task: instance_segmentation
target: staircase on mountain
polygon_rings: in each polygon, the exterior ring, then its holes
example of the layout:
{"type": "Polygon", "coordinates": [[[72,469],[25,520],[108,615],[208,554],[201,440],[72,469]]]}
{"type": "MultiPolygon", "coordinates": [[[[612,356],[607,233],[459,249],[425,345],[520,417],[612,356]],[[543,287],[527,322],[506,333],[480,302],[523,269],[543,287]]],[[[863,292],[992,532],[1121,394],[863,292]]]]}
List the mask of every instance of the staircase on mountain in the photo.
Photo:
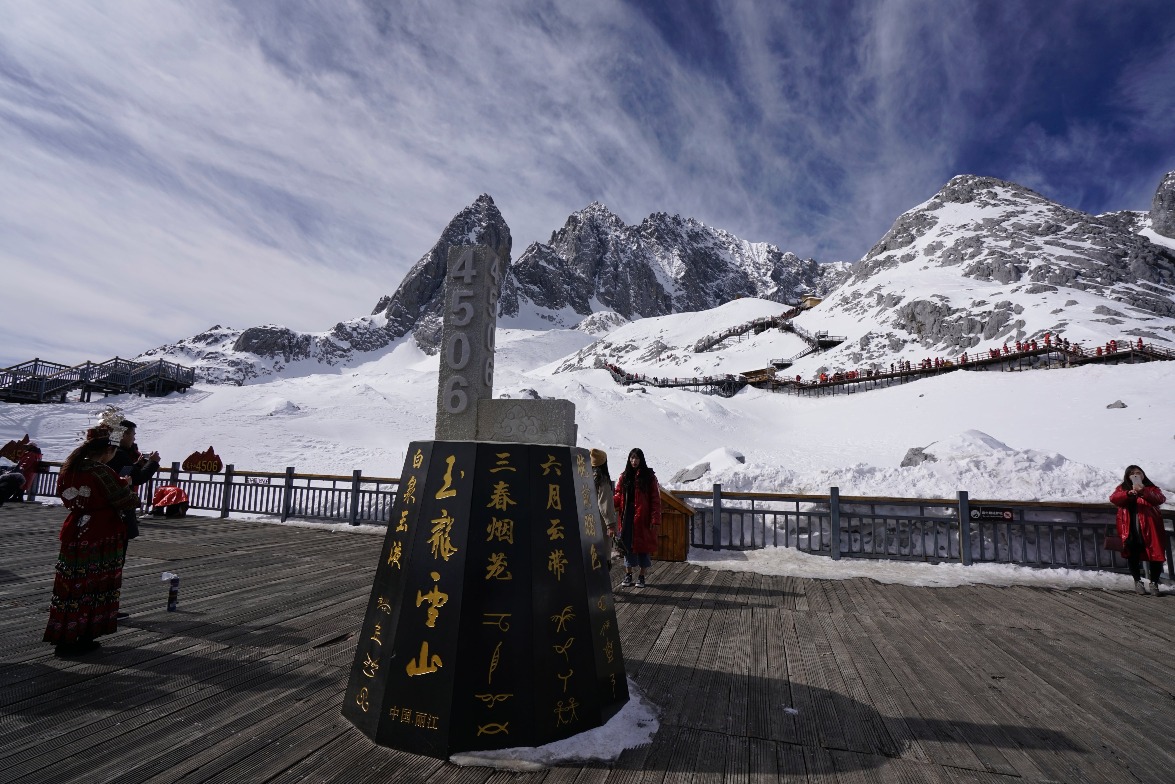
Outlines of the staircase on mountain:
{"type": "Polygon", "coordinates": [[[70,393],[78,391],[80,400],[89,401],[96,390],[106,395],[131,393],[152,396],[162,396],[174,391],[185,391],[195,383],[195,369],[162,360],[147,362],[136,362],[116,357],[100,363],[86,362],[74,367],[37,358],[0,370],[0,401],[25,403],[65,402],[70,393]]]}

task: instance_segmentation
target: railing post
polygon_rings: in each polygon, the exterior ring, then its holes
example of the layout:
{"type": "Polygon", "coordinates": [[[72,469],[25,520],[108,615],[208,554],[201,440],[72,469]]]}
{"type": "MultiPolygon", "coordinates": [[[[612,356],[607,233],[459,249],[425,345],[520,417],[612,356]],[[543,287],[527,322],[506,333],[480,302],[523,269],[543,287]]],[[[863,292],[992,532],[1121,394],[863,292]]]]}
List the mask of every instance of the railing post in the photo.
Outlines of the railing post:
{"type": "Polygon", "coordinates": [[[830,488],[830,524],[831,532],[830,550],[832,560],[839,560],[841,556],[839,488],[834,486],[830,488]]]}
{"type": "MultiPolygon", "coordinates": [[[[1175,554],[1173,554],[1172,537],[1169,532],[1167,539],[1166,560],[1168,570],[1168,574],[1171,579],[1175,579],[1175,554]]],[[[1166,528],[1166,521],[1160,516],[1160,525],[1166,528]]]]}
{"type": "Polygon", "coordinates": [[[360,492],[361,478],[362,473],[361,470],[353,470],[350,504],[349,521],[351,525],[359,525],[360,492]]]}
{"type": "Polygon", "coordinates": [[[228,518],[231,507],[232,491],[234,475],[234,465],[230,464],[225,467],[225,474],[222,492],[220,511],[220,518],[228,518]]]}
{"type": "Polygon", "coordinates": [[[27,502],[35,502],[37,493],[37,487],[40,480],[41,472],[37,471],[34,475],[32,483],[26,496],[27,502]]]}
{"type": "Polygon", "coordinates": [[[972,565],[972,556],[970,544],[970,516],[968,492],[960,490],[957,494],[958,499],[959,541],[960,556],[962,565],[972,565]]]}
{"type": "Polygon", "coordinates": [[[285,480],[284,484],[280,520],[283,522],[287,520],[290,515],[290,510],[292,498],[294,467],[287,467],[285,473],[285,480]]]}
{"type": "Polygon", "coordinates": [[[179,462],[173,461],[171,465],[169,480],[173,484],[177,484],[179,480],[179,473],[181,464],[179,462]]]}
{"type": "Polygon", "coordinates": [[[721,519],[721,484],[716,482],[713,486],[713,509],[712,532],[713,542],[712,549],[716,551],[721,550],[721,527],[720,523],[721,519]]]}

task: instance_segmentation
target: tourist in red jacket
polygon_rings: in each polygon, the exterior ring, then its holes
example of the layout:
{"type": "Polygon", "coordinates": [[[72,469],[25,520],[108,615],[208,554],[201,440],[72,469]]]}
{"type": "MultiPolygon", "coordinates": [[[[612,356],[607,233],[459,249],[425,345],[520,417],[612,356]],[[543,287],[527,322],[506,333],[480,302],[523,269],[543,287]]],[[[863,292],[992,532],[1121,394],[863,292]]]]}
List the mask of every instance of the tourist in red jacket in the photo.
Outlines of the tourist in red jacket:
{"type": "Polygon", "coordinates": [[[1116,517],[1117,531],[1123,543],[1123,556],[1127,558],[1134,581],[1135,591],[1141,595],[1147,594],[1142,582],[1141,562],[1146,560],[1150,582],[1150,593],[1157,597],[1160,593],[1159,584],[1168,541],[1159,508],[1166,500],[1160,489],[1151,482],[1139,466],[1130,464],[1126,469],[1123,481],[1112,493],[1110,500],[1118,509],[1116,517]]]}
{"type": "Polygon", "coordinates": [[[660,491],[655,473],[648,467],[642,450],[634,447],[629,454],[627,464],[616,485],[614,500],[617,512],[619,535],[626,551],[625,559],[626,575],[621,585],[633,586],[633,567],[640,568],[635,586],[645,588],[646,571],[651,565],[651,556],[657,549],[661,512],[660,491]]]}

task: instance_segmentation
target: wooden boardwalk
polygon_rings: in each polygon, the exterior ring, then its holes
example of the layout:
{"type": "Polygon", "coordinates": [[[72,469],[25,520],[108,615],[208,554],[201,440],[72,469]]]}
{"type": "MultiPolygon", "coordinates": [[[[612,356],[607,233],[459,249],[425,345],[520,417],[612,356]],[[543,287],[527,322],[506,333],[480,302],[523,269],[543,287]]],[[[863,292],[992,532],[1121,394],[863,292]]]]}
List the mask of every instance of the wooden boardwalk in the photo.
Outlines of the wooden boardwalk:
{"type": "Polygon", "coordinates": [[[1125,592],[978,587],[935,589],[719,572],[687,564],[656,564],[647,590],[619,589],[617,611],[629,674],[663,714],[653,744],[624,752],[617,762],[520,774],[458,766],[374,746],[340,717],[341,700],[382,537],[218,519],[147,521],[130,548],[123,597],[131,618],[90,658],[59,660],[42,641],[62,509],[16,504],[0,510],[0,782],[428,782],[438,784],[635,784],[639,782],[776,782],[1175,782],[1175,596],[1152,598],[1125,592]],[[181,574],[179,612],[166,613],[165,569],[181,574]]]}

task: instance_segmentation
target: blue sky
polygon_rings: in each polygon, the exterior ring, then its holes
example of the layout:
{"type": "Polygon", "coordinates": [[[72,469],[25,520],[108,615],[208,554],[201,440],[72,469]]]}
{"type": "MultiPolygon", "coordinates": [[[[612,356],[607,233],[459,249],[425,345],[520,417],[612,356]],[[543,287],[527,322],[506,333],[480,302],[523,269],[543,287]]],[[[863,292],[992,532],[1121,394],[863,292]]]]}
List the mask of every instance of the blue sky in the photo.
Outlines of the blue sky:
{"type": "Polygon", "coordinates": [[[1092,212],[1148,208],[1161,176],[1175,166],[1175,13],[1169,0],[1019,2],[883,1],[877,2],[513,2],[475,3],[245,0],[226,2],[0,0],[0,265],[6,286],[0,366],[36,356],[66,362],[130,355],[218,324],[243,327],[270,322],[314,332],[367,312],[432,245],[449,219],[483,192],[494,197],[513,233],[515,258],[531,241],[544,241],[575,211],[598,199],[631,224],[656,211],[676,213],[822,261],[859,259],[901,213],[930,197],[954,174],[975,173],[1020,182],[1065,205],[1092,212]]]}

